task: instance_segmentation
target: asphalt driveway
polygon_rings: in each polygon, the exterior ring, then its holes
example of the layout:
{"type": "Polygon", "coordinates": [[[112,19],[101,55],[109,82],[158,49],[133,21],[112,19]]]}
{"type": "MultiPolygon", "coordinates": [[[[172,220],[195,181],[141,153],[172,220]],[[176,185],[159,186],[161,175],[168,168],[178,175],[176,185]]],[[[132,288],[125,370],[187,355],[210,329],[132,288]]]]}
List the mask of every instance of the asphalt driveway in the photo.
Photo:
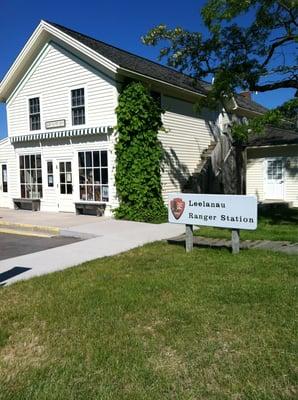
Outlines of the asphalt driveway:
{"type": "Polygon", "coordinates": [[[34,237],[18,235],[8,234],[4,234],[0,233],[0,260],[4,260],[10,258],[33,253],[66,245],[80,241],[81,240],[69,237],[64,237],[56,236],[47,238],[41,237],[34,237]]]}

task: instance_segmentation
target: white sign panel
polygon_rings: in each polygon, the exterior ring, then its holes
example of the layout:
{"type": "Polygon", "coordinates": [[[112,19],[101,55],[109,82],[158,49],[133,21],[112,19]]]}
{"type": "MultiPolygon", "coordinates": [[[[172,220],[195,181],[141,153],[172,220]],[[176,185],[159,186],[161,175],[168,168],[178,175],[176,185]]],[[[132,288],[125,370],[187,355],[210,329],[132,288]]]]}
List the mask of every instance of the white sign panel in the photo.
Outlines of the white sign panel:
{"type": "Polygon", "coordinates": [[[45,125],[46,129],[54,129],[64,127],[66,126],[66,120],[64,119],[60,120],[50,121],[48,121],[45,122],[45,125]]]}
{"type": "Polygon", "coordinates": [[[208,226],[225,228],[253,230],[257,228],[257,201],[256,196],[236,195],[191,194],[179,193],[172,193],[168,195],[168,218],[169,222],[174,223],[190,225],[208,226]]]}

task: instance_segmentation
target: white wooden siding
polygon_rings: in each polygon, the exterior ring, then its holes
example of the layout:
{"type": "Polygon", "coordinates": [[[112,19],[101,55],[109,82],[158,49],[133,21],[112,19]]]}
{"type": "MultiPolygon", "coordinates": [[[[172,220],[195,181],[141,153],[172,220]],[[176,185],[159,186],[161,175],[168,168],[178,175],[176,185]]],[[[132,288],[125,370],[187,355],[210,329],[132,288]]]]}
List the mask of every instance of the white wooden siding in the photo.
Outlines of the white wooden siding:
{"type": "Polygon", "coordinates": [[[294,146],[278,146],[254,149],[248,149],[247,176],[247,194],[251,194],[256,195],[259,201],[263,201],[266,200],[265,186],[266,182],[266,168],[265,163],[267,158],[283,157],[285,166],[284,183],[284,201],[291,203],[294,207],[298,207],[298,146],[292,145],[294,146]]]}
{"type": "Polygon", "coordinates": [[[72,162],[73,194],[69,204],[69,211],[75,212],[74,202],[79,200],[78,152],[92,150],[108,150],[109,174],[109,200],[106,211],[106,215],[110,214],[112,209],[118,205],[114,180],[113,168],[114,162],[114,146],[113,141],[104,136],[95,140],[87,137],[68,139],[62,139],[51,141],[43,141],[41,145],[33,145],[28,143],[27,146],[21,145],[11,145],[8,140],[0,142],[0,162],[7,163],[8,167],[8,197],[4,194],[0,193],[0,207],[6,207],[13,208],[13,203],[12,198],[21,198],[20,189],[19,156],[29,154],[41,154],[42,160],[42,170],[43,196],[41,200],[41,211],[60,211],[58,206],[59,202],[58,172],[59,161],[68,160],[72,162]],[[53,161],[54,173],[54,187],[47,187],[47,161],[53,161]]]}
{"type": "Polygon", "coordinates": [[[7,193],[0,192],[0,207],[13,208],[12,198],[16,196],[14,196],[18,178],[15,167],[16,163],[16,155],[13,148],[10,143],[8,138],[0,141],[0,164],[3,163],[7,164],[8,189],[7,193]]]}
{"type": "Polygon", "coordinates": [[[162,106],[166,111],[163,117],[163,124],[166,131],[159,134],[159,138],[165,151],[165,161],[163,165],[162,182],[163,195],[166,201],[167,193],[181,190],[183,184],[194,171],[200,160],[202,152],[208,147],[212,140],[212,134],[208,120],[196,114],[194,108],[194,104],[174,98],[166,96],[162,96],[162,106]]]}
{"type": "Polygon", "coordinates": [[[9,136],[28,134],[29,130],[28,99],[31,97],[40,96],[41,116],[41,131],[45,131],[45,122],[55,120],[66,119],[66,129],[72,129],[71,120],[70,92],[72,88],[86,87],[85,97],[86,111],[86,127],[94,127],[108,125],[114,126],[116,122],[115,109],[117,102],[117,91],[114,81],[94,69],[56,44],[52,43],[44,50],[39,60],[27,77],[9,101],[7,106],[8,116],[9,136]]]}
{"type": "Polygon", "coordinates": [[[264,158],[248,158],[247,163],[247,179],[246,177],[247,183],[247,194],[251,195],[255,195],[259,201],[264,201],[264,158]]]}

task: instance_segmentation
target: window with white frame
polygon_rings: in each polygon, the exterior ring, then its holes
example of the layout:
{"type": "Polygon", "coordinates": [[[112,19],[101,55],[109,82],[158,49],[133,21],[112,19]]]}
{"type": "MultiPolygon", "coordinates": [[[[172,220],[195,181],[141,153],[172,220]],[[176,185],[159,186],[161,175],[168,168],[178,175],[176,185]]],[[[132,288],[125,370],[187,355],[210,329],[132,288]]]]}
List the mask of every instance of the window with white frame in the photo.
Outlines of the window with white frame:
{"type": "Polygon", "coordinates": [[[64,195],[71,195],[73,191],[72,178],[72,168],[71,161],[60,161],[59,164],[60,185],[60,193],[64,195]]]}
{"type": "Polygon", "coordinates": [[[81,125],[85,124],[85,93],[84,88],[81,88],[77,89],[71,90],[71,97],[72,117],[72,125],[81,125]]]}
{"type": "Polygon", "coordinates": [[[39,97],[34,97],[36,98],[30,98],[29,101],[29,114],[30,130],[32,131],[41,129],[40,107],[40,101],[39,97]]]}
{"type": "Polygon", "coordinates": [[[48,187],[54,187],[54,183],[53,166],[53,161],[47,161],[47,181],[48,187]]]}
{"type": "Polygon", "coordinates": [[[108,154],[106,150],[102,151],[84,151],[78,153],[79,163],[79,172],[80,194],[80,199],[87,201],[100,201],[107,202],[109,199],[108,172],[108,154]]]}
{"type": "Polygon", "coordinates": [[[267,165],[267,179],[270,180],[281,180],[283,176],[283,163],[282,159],[276,159],[274,160],[268,160],[267,165]]]}
{"type": "Polygon", "coordinates": [[[2,192],[7,193],[8,191],[8,185],[7,168],[7,164],[2,164],[1,167],[1,171],[2,187],[2,192]]]}
{"type": "Polygon", "coordinates": [[[19,157],[20,163],[20,174],[21,196],[23,198],[42,198],[42,177],[41,154],[34,154],[32,155],[23,155],[19,157]]]}

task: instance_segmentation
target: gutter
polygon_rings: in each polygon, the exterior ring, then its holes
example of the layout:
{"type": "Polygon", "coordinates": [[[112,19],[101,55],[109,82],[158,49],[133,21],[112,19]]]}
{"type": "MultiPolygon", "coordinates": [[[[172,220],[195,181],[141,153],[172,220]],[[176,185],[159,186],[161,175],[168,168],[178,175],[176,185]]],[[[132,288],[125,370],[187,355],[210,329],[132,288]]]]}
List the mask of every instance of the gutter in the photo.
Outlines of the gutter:
{"type": "Polygon", "coordinates": [[[119,73],[123,72],[124,73],[128,73],[134,75],[140,76],[140,77],[152,80],[156,82],[161,83],[165,85],[170,86],[181,91],[184,91],[193,95],[196,95],[202,97],[206,97],[206,95],[187,89],[181,87],[156,78],[150,77],[152,76],[142,74],[122,67],[119,67],[117,72],[119,73]]]}
{"type": "Polygon", "coordinates": [[[298,143],[288,143],[284,144],[275,144],[259,145],[247,146],[248,149],[258,149],[262,148],[277,147],[283,147],[294,146],[298,146],[298,143]]]}

